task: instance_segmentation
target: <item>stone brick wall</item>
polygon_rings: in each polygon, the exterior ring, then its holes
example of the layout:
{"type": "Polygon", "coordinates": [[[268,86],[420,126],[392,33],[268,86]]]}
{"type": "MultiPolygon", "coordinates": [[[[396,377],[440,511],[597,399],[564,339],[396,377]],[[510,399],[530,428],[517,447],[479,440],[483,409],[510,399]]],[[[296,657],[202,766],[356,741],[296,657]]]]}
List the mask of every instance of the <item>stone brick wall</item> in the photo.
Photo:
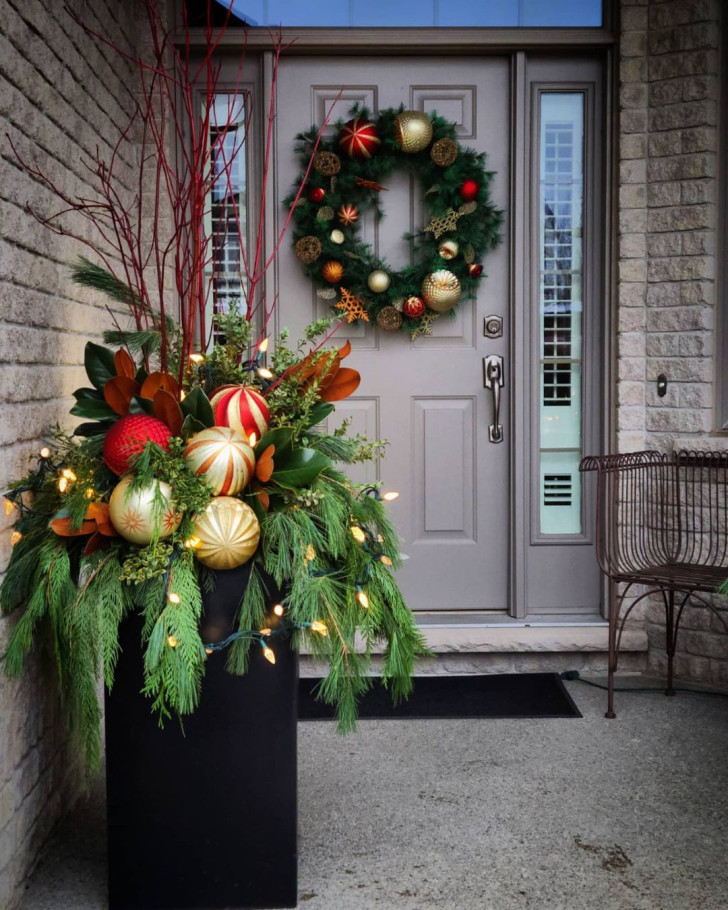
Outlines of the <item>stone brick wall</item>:
{"type": "MultiPolygon", "coordinates": [[[[26,472],[29,461],[42,446],[42,434],[57,422],[67,425],[72,390],[86,382],[81,363],[87,337],[98,336],[110,320],[98,296],[72,286],[68,266],[84,249],[78,242],[42,229],[25,210],[27,202],[44,215],[58,209],[58,200],[18,165],[5,133],[26,161],[42,168],[64,192],[88,194],[92,186],[82,158],[88,160],[97,148],[108,154],[117,129],[126,122],[132,110],[134,80],[131,69],[111,51],[95,45],[54,0],[4,0],[0,5],[0,278],[0,490],[26,472]]],[[[45,836],[78,792],[83,777],[81,766],[69,744],[64,720],[57,708],[50,655],[33,654],[21,679],[9,681],[0,672],[0,908],[14,908],[45,836]]],[[[69,6],[94,29],[108,33],[122,48],[133,48],[137,4],[115,0],[70,0],[69,6]]],[[[10,518],[0,514],[0,571],[8,563],[10,518]]],[[[16,617],[0,618],[0,654],[4,650],[16,617]]],[[[132,145],[121,150],[121,160],[129,176],[137,155],[132,145]]],[[[72,219],[68,227],[83,234],[89,226],[72,219]]]]}
{"type": "MultiPolygon", "coordinates": [[[[618,328],[618,447],[621,452],[649,447],[668,451],[674,447],[728,448],[728,439],[709,435],[714,428],[714,359],[720,356],[716,333],[716,275],[718,114],[720,75],[720,3],[716,0],[622,0],[619,77],[619,273],[618,328]],[[667,395],[658,398],[656,380],[662,372],[668,377],[667,395]]],[[[684,613],[676,663],[679,676],[728,685],[728,641],[719,622],[706,607],[684,613]]],[[[655,602],[646,608],[650,669],[664,673],[664,615],[655,602]]]]}

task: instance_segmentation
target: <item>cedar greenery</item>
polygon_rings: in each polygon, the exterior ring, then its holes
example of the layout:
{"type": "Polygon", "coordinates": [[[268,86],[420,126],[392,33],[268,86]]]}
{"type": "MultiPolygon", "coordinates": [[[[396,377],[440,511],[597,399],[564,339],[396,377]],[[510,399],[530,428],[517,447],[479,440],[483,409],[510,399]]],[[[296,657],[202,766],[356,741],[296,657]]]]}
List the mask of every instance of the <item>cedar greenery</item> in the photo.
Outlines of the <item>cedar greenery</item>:
{"type": "MultiPolygon", "coordinates": [[[[305,274],[321,288],[332,288],[321,276],[322,265],[330,260],[341,262],[345,274],[336,284],[362,299],[372,323],[384,306],[396,305],[410,295],[420,296],[423,279],[431,272],[445,268],[457,275],[462,287],[462,299],[474,298],[479,279],[470,275],[469,262],[479,263],[483,254],[499,244],[503,213],[490,200],[490,185],[494,174],[485,168],[485,155],[458,145],[458,157],[447,168],[437,165],[430,155],[430,147],[413,155],[402,152],[395,140],[395,118],[405,107],[386,109],[373,118],[365,107],[355,105],[350,112],[350,116],[372,119],[382,142],[370,159],[350,158],[340,152],[337,136],[343,122],[339,122],[333,137],[319,141],[318,150],[340,155],[341,168],[333,178],[313,170],[309,174],[305,190],[324,189],[325,196],[322,202],[314,202],[306,195],[299,197],[293,212],[294,228],[292,238],[294,244],[305,237],[314,237],[321,243],[321,254],[312,262],[302,265],[305,274]],[[438,238],[421,228],[417,233],[405,235],[412,245],[412,264],[397,272],[359,238],[359,223],[343,227],[336,221],[321,217],[322,207],[338,211],[343,204],[353,204],[362,212],[373,209],[377,219],[383,218],[378,192],[356,182],[362,180],[384,183],[397,168],[402,168],[415,177],[421,188],[428,218],[437,217],[464,206],[460,190],[464,181],[473,179],[478,183],[477,206],[458,219],[456,229],[438,238]],[[386,291],[373,294],[366,283],[370,272],[382,268],[392,280],[386,291]],[[460,254],[447,262],[439,255],[438,246],[442,239],[455,239],[459,244],[460,254]],[[332,227],[342,228],[346,239],[339,245],[331,239],[332,227]]],[[[296,150],[304,171],[320,132],[313,128],[297,136],[296,150]]],[[[432,114],[433,143],[445,138],[456,141],[455,124],[436,114],[432,114]]],[[[411,334],[421,320],[403,315],[401,330],[411,334]]],[[[285,202],[292,206],[297,194],[291,194],[285,202]]],[[[299,187],[304,175],[303,170],[295,186],[299,187]]]]}

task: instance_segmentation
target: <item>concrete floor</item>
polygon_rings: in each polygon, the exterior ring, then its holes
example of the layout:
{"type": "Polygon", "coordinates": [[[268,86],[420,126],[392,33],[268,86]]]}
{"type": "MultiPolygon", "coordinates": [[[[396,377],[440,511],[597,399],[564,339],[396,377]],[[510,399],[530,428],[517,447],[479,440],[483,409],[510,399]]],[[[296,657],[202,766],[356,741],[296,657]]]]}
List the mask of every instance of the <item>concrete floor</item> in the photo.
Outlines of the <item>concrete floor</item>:
{"type": "MultiPolygon", "coordinates": [[[[366,721],[352,737],[341,739],[329,723],[304,722],[299,727],[300,805],[299,907],[308,910],[653,910],[726,910],[728,900],[728,701],[716,695],[682,693],[670,700],[657,693],[618,693],[616,722],[604,719],[605,692],[575,681],[567,686],[584,715],[583,719],[525,720],[366,721]]],[[[50,842],[29,887],[20,910],[101,910],[106,907],[103,790],[101,782],[50,842]]]]}

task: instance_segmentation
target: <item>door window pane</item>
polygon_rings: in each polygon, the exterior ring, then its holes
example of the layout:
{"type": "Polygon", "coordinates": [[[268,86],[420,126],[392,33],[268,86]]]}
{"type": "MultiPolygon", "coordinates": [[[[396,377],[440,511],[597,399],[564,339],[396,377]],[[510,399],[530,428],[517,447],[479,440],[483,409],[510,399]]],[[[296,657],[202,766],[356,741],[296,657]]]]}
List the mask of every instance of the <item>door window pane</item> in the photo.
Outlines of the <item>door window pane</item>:
{"type": "Polygon", "coordinates": [[[470,0],[400,0],[394,3],[389,0],[347,0],[329,5],[307,0],[234,0],[233,11],[241,20],[255,26],[347,27],[600,27],[602,23],[602,0],[487,0],[474,3],[470,0]]]}
{"type": "Polygon", "coordinates": [[[540,242],[539,246],[540,292],[540,431],[539,446],[540,468],[540,531],[545,534],[575,534],[581,532],[581,489],[578,468],[582,450],[582,322],[584,143],[584,96],[580,93],[544,93],[540,95],[539,176],[540,242]]]}

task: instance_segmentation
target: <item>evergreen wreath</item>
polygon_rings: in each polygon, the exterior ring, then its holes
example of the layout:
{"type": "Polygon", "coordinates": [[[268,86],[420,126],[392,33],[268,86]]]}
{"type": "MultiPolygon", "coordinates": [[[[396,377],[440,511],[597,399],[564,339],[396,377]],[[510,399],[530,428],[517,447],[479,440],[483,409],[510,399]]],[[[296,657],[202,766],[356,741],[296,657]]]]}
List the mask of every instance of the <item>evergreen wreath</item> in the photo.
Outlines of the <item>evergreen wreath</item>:
{"type": "MultiPolygon", "coordinates": [[[[479,279],[485,275],[480,261],[485,253],[499,244],[503,214],[490,200],[490,186],[494,173],[485,168],[485,154],[460,146],[456,138],[456,125],[435,114],[427,115],[401,107],[383,110],[373,119],[366,108],[356,105],[350,110],[351,120],[337,123],[336,134],[320,142],[311,163],[311,157],[319,133],[316,127],[297,136],[295,149],[304,169],[298,180],[306,184],[293,213],[293,245],[305,274],[317,284],[319,296],[332,301],[332,306],[349,321],[375,322],[382,330],[403,330],[415,338],[420,334],[431,334],[431,323],[445,312],[453,312],[458,299],[474,299],[479,279]],[[387,189],[383,182],[400,166],[417,177],[423,192],[428,222],[419,232],[404,235],[412,244],[412,264],[397,272],[359,237],[359,215],[373,209],[378,220],[383,217],[379,194],[387,189]]],[[[285,202],[292,206],[295,197],[292,193],[285,202]]]]}

